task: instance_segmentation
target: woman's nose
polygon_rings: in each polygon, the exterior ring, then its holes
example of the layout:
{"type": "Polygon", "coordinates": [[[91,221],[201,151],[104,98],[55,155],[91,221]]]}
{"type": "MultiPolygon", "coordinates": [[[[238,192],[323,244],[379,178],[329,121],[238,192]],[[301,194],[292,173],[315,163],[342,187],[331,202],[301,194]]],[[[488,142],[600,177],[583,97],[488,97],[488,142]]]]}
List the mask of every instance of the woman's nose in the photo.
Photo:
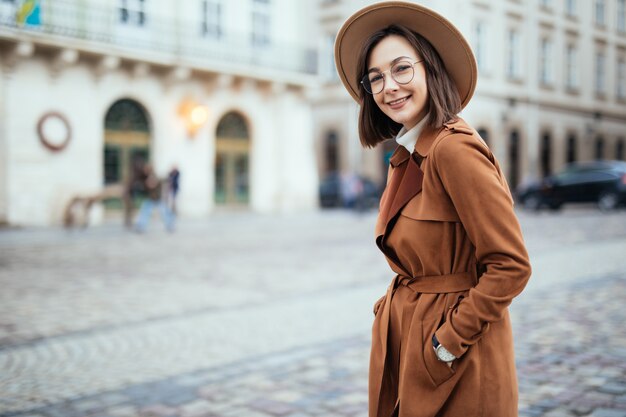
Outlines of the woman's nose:
{"type": "Polygon", "coordinates": [[[395,91],[398,89],[398,85],[396,81],[391,76],[387,76],[384,80],[384,90],[387,91],[395,91]]]}

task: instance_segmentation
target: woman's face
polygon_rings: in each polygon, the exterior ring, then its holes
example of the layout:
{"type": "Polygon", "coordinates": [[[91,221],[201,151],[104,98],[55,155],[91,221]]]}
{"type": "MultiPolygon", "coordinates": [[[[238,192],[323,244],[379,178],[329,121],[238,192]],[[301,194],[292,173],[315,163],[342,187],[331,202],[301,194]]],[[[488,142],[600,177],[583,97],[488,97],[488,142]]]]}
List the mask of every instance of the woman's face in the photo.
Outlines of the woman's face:
{"type": "Polygon", "coordinates": [[[428,94],[425,70],[422,63],[413,64],[414,74],[413,79],[406,84],[398,84],[390,75],[392,66],[398,62],[405,62],[412,64],[417,61],[421,60],[416,51],[404,37],[396,35],[390,35],[379,42],[371,51],[368,64],[368,71],[376,70],[383,73],[384,81],[384,89],[379,93],[373,95],[374,100],[383,113],[394,121],[403,125],[407,130],[413,127],[426,115],[428,94]]]}

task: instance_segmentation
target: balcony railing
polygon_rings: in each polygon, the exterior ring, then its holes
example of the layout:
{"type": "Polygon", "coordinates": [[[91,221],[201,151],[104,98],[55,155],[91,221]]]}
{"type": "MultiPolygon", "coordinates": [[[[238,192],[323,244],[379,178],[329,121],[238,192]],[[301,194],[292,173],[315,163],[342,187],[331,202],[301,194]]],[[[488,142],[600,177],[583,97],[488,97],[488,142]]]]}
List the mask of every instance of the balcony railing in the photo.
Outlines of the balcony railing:
{"type": "Polygon", "coordinates": [[[280,44],[272,42],[261,44],[255,43],[252,34],[234,33],[219,31],[204,33],[202,21],[183,21],[161,15],[146,15],[123,22],[122,15],[123,11],[118,7],[89,6],[83,2],[64,0],[56,0],[47,2],[42,2],[39,23],[29,24],[24,22],[13,3],[0,3],[0,38],[2,31],[17,34],[22,33],[58,39],[65,38],[86,41],[91,44],[108,47],[113,55],[117,51],[129,53],[150,53],[173,65],[182,65],[186,64],[208,67],[234,65],[250,69],[261,68],[304,74],[317,74],[317,54],[315,50],[288,44],[280,44]]]}

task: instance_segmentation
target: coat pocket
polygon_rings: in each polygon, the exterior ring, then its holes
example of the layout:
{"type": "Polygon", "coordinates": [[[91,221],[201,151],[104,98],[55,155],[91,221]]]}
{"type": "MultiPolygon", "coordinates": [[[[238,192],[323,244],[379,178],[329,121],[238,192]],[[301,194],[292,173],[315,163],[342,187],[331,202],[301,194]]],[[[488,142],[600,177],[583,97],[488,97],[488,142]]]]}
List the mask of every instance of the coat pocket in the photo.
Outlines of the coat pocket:
{"type": "Polygon", "coordinates": [[[438,360],[432,342],[432,338],[434,334],[439,326],[440,320],[439,319],[432,321],[424,322],[422,327],[423,331],[423,353],[422,351],[424,364],[431,381],[434,385],[436,387],[442,384],[451,378],[455,373],[455,363],[453,362],[452,367],[449,367],[447,363],[438,360]]]}

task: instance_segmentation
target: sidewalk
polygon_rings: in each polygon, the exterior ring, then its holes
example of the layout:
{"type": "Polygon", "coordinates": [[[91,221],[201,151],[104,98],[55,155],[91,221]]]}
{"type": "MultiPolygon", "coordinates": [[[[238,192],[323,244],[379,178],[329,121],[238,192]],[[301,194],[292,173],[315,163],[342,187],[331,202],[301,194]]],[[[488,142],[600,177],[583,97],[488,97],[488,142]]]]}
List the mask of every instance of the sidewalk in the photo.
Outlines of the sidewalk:
{"type": "MultiPolygon", "coordinates": [[[[0,352],[0,416],[252,416],[365,416],[371,303],[382,294],[391,277],[388,267],[372,243],[373,214],[358,218],[349,213],[333,212],[300,217],[223,215],[206,222],[185,222],[174,237],[155,229],[142,236],[127,234],[110,225],[70,236],[55,230],[19,231],[0,235],[0,352]]],[[[626,230],[624,213],[608,215],[584,210],[537,216],[520,214],[535,270],[530,286],[512,305],[520,385],[520,416],[565,416],[626,417],[626,333],[624,329],[626,289],[626,230]]]]}

